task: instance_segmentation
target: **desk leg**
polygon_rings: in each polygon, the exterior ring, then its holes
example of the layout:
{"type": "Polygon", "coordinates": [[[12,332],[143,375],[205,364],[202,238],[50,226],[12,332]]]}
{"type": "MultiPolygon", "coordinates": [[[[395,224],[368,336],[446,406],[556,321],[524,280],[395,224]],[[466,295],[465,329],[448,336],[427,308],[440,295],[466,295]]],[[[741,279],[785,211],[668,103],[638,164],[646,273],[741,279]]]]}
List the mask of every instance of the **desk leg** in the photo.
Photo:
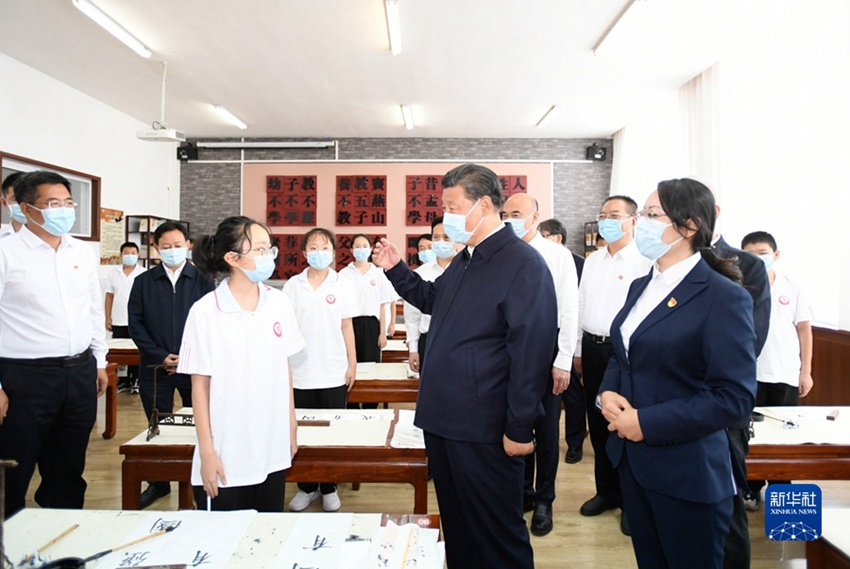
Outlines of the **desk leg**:
{"type": "Polygon", "coordinates": [[[108,378],[109,380],[105,395],[106,399],[105,404],[105,428],[102,434],[104,439],[111,439],[116,435],[117,421],[117,366],[110,364],[107,368],[108,378]]]}
{"type": "Polygon", "coordinates": [[[125,459],[122,464],[122,510],[141,510],[141,487],[142,483],[137,465],[125,459]]]}
{"type": "Polygon", "coordinates": [[[182,510],[190,510],[195,508],[192,487],[190,481],[178,481],[178,508],[182,510]]]}
{"type": "Polygon", "coordinates": [[[427,474],[428,470],[427,463],[420,468],[417,468],[410,482],[414,487],[414,514],[427,514],[428,502],[428,479],[427,474]]]}

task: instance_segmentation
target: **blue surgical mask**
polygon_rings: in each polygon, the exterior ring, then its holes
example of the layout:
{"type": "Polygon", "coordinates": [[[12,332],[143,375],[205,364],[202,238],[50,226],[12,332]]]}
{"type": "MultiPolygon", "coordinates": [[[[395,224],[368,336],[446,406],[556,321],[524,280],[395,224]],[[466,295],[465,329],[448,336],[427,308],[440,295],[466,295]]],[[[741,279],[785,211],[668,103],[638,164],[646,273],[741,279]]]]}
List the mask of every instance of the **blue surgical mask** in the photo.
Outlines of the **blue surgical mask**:
{"type": "Polygon", "coordinates": [[[418,257],[421,263],[425,264],[434,261],[436,258],[436,254],[433,250],[427,249],[429,250],[423,250],[418,252],[418,257]]]}
{"type": "Polygon", "coordinates": [[[353,255],[356,261],[363,262],[368,260],[371,254],[372,250],[371,248],[358,248],[353,250],[353,255]]]}
{"type": "Polygon", "coordinates": [[[525,222],[532,216],[529,216],[523,219],[519,219],[509,218],[504,221],[512,227],[517,237],[522,238],[527,234],[529,230],[525,226],[525,222]]]}
{"type": "Polygon", "coordinates": [[[645,257],[653,261],[658,259],[668,252],[671,247],[683,239],[682,237],[673,243],[669,244],[662,241],[662,234],[668,226],[673,225],[672,223],[666,224],[659,221],[646,218],[642,218],[638,220],[635,229],[635,242],[641,254],[645,257]]]}
{"type": "Polygon", "coordinates": [[[453,241],[458,243],[465,244],[471,239],[474,233],[483,221],[484,217],[482,216],[481,220],[472,231],[466,231],[466,220],[468,216],[476,207],[480,201],[480,197],[465,215],[445,212],[443,219],[443,226],[448,237],[453,241]]]}
{"type": "Polygon", "coordinates": [[[160,250],[160,253],[163,263],[168,266],[172,267],[180,265],[187,259],[187,250],[184,246],[180,248],[175,248],[160,250]]]}
{"type": "Polygon", "coordinates": [[[432,250],[438,258],[443,259],[448,259],[454,255],[454,250],[452,242],[442,241],[433,241],[431,246],[432,250]]]}
{"type": "Polygon", "coordinates": [[[41,212],[44,218],[44,224],[39,224],[33,220],[33,222],[40,226],[49,233],[55,236],[60,237],[68,233],[76,222],[75,208],[65,207],[41,209],[29,206],[41,212]]]}
{"type": "Polygon", "coordinates": [[[23,213],[19,204],[16,203],[12,203],[8,205],[10,213],[11,218],[15,221],[21,224],[27,224],[27,218],[23,213]]]}
{"type": "Polygon", "coordinates": [[[122,255],[122,259],[123,265],[128,266],[136,265],[138,261],[138,255],[128,254],[124,254],[126,255],[122,255]]]}
{"type": "Polygon", "coordinates": [[[190,248],[187,252],[187,259],[190,260],[194,257],[192,257],[192,252],[193,252],[190,248]]]}
{"type": "Polygon", "coordinates": [[[759,256],[764,263],[766,271],[770,271],[774,263],[774,253],[769,254],[759,255],[759,256]]]}
{"type": "Polygon", "coordinates": [[[598,222],[598,233],[606,242],[611,243],[617,241],[625,235],[622,229],[622,222],[626,220],[620,220],[608,218],[598,222]]]}
{"type": "Polygon", "coordinates": [[[259,283],[271,277],[275,269],[275,258],[271,255],[265,255],[258,257],[252,257],[255,264],[255,268],[250,270],[239,267],[252,282],[259,283]]]}
{"type": "Polygon", "coordinates": [[[333,260],[333,251],[321,250],[316,251],[311,251],[307,253],[307,260],[309,265],[316,270],[322,270],[330,266],[333,260]]]}

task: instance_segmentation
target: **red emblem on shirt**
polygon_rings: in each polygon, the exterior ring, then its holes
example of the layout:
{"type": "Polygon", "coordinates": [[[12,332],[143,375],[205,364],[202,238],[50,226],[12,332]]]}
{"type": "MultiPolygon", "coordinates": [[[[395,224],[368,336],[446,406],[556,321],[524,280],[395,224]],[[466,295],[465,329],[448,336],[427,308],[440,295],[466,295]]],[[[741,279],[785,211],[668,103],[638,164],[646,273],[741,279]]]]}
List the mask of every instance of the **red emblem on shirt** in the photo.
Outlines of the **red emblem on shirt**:
{"type": "Polygon", "coordinates": [[[618,278],[619,280],[623,280],[624,278],[624,276],[623,275],[619,275],[618,278]]]}
{"type": "Polygon", "coordinates": [[[278,337],[282,337],[282,327],[280,323],[279,322],[275,322],[273,326],[273,330],[274,334],[278,337]]]}
{"type": "Polygon", "coordinates": [[[784,305],[788,305],[790,302],[790,301],[787,296],[782,295],[784,296],[780,296],[778,300],[780,304],[784,305]]]}
{"type": "Polygon", "coordinates": [[[372,279],[370,282],[370,283],[372,286],[376,286],[376,284],[377,284],[375,279],[372,279]]]}
{"type": "Polygon", "coordinates": [[[334,295],[329,294],[328,296],[327,294],[326,300],[328,304],[332,304],[335,303],[336,299],[334,295]]]}

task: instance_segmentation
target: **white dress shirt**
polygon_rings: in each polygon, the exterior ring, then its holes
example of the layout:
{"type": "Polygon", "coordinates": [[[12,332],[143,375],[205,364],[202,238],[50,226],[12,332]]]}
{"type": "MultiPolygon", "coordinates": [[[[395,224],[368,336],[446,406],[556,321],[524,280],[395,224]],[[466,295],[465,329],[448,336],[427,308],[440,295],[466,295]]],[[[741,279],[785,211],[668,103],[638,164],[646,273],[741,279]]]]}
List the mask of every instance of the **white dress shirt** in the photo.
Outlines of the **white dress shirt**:
{"type": "Polygon", "coordinates": [[[0,226],[0,239],[2,239],[13,235],[16,233],[11,223],[0,226]]]}
{"type": "Polygon", "coordinates": [[[178,281],[183,269],[188,261],[184,261],[177,269],[172,269],[163,263],[163,267],[167,276],[171,282],[174,290],[176,293],[176,285],[178,281]]]}
{"type": "Polygon", "coordinates": [[[105,292],[113,294],[113,301],[111,315],[112,324],[118,326],[128,326],[128,311],[127,307],[130,293],[136,277],[145,272],[144,268],[136,264],[129,275],[125,274],[123,265],[119,265],[111,269],[108,274],[105,292]]]}
{"type": "MultiPolygon", "coordinates": [[[[653,262],[641,255],[634,240],[612,256],[608,250],[608,246],[594,252],[586,259],[579,288],[579,331],[601,336],[609,336],[611,323],[624,304],[632,281],[647,274],[651,268],[653,262]]],[[[579,336],[575,356],[581,356],[581,340],[579,336]]]]}
{"type": "Polygon", "coordinates": [[[106,368],[105,321],[95,253],[89,245],[69,236],[63,236],[57,251],[24,226],[16,235],[0,240],[0,356],[18,359],[52,358],[74,356],[91,347],[99,368],[106,368]]]}
{"type": "Polygon", "coordinates": [[[572,368],[572,357],[577,340],[578,318],[578,281],[575,266],[571,253],[563,246],[545,238],[538,232],[528,243],[542,255],[553,278],[557,300],[559,333],[557,342],[558,346],[558,352],[553,366],[568,371],[572,368]]]}
{"type": "Polygon", "coordinates": [[[628,354],[631,335],[651,312],[662,302],[667,303],[672,302],[671,293],[691,271],[701,259],[701,255],[697,252],[669,267],[663,272],[659,270],[657,263],[654,263],[652,277],[641,295],[633,306],[620,328],[626,353],[628,354]]]}
{"type": "MultiPolygon", "coordinates": [[[[428,332],[431,318],[430,314],[424,314],[417,308],[408,302],[404,302],[404,320],[406,331],[406,340],[410,353],[419,353],[419,348],[418,343],[421,335],[428,332]]],[[[436,260],[424,264],[414,270],[424,280],[428,282],[433,282],[446,271],[436,260]]]]}

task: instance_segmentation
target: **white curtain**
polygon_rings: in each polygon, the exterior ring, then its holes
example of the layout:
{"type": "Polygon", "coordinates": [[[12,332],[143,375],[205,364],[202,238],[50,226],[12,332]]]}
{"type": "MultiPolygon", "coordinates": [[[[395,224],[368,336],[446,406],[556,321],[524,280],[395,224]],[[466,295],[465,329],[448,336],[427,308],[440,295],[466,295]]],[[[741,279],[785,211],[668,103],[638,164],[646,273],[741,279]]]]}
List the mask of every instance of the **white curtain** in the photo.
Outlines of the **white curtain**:
{"type": "Polygon", "coordinates": [[[681,125],[685,165],[689,176],[702,182],[714,190],[720,202],[719,193],[722,187],[720,181],[718,146],[719,140],[719,70],[716,63],[680,87],[678,91],[681,116],[681,125]]]}

